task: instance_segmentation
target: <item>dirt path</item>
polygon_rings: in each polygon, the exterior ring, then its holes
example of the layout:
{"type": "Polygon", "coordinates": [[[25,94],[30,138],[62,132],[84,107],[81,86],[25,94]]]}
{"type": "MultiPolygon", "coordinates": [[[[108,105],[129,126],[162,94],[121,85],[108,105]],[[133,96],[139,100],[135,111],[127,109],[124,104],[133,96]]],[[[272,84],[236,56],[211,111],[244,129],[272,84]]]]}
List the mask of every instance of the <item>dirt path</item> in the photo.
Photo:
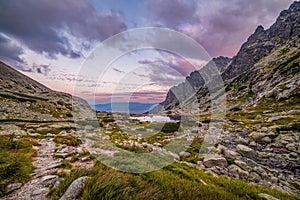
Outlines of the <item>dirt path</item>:
{"type": "Polygon", "coordinates": [[[38,150],[38,155],[34,159],[33,165],[35,166],[34,174],[33,172],[32,176],[32,180],[31,180],[25,184],[20,188],[2,199],[5,200],[42,200],[47,199],[46,197],[49,191],[49,187],[54,184],[57,184],[59,180],[59,177],[55,175],[50,175],[56,172],[61,165],[61,159],[57,159],[53,157],[55,150],[55,144],[51,138],[43,139],[38,141],[41,146],[33,147],[38,150]]]}

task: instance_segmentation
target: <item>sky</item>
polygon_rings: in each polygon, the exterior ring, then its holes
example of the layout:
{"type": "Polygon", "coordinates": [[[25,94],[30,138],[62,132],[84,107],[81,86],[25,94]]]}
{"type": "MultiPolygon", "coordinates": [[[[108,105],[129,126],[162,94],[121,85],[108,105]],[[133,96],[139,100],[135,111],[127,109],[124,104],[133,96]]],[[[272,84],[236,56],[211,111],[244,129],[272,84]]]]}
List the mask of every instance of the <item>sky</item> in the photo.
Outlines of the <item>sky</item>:
{"type": "MultiPolygon", "coordinates": [[[[126,100],[141,102],[159,102],[163,101],[169,88],[183,81],[188,74],[208,62],[208,58],[199,60],[198,66],[192,65],[190,61],[174,53],[156,49],[142,49],[124,54],[113,60],[107,68],[98,64],[87,66],[87,60],[93,60],[94,53],[98,47],[114,35],[137,28],[152,27],[165,28],[176,31],[191,38],[201,45],[210,57],[224,56],[231,57],[235,55],[241,46],[254,31],[258,25],[263,25],[266,29],[273,24],[281,11],[288,8],[293,0],[189,0],[150,0],[146,1],[134,0],[63,0],[59,1],[39,0],[0,0],[0,60],[52,89],[69,93],[85,98],[89,103],[108,103],[113,97],[117,102],[126,100]],[[93,74],[93,67],[103,70],[101,76],[93,74]],[[91,72],[87,74],[81,74],[83,67],[91,72]]],[[[114,44],[115,49],[120,44],[114,44]]]]}

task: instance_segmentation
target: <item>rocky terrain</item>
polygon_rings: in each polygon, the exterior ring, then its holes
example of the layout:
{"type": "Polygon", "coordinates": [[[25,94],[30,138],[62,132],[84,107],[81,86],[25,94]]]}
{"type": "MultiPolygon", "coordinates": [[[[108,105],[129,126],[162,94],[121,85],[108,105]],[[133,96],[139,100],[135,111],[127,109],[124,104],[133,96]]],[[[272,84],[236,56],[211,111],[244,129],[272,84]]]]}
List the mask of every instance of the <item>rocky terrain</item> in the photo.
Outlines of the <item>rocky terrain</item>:
{"type": "MultiPolygon", "coordinates": [[[[275,23],[267,31],[260,25],[242,46],[237,55],[230,60],[222,58],[214,59],[223,79],[226,93],[226,119],[220,121],[224,128],[221,136],[209,155],[205,156],[202,161],[198,162],[198,166],[203,170],[212,172],[219,175],[225,175],[267,185],[300,195],[299,191],[300,181],[300,153],[299,149],[300,133],[300,103],[300,50],[300,2],[294,2],[288,10],[283,10],[275,23]]],[[[200,117],[202,122],[208,123],[211,111],[210,98],[206,83],[200,78],[190,79],[196,75],[200,76],[199,72],[193,72],[190,77],[186,77],[186,82],[174,87],[169,91],[165,101],[160,104],[160,109],[168,114],[179,115],[191,115],[191,110],[200,109],[200,117]],[[180,93],[187,99],[191,97],[191,100],[184,101],[173,94],[180,93]],[[190,93],[184,93],[188,85],[192,85],[195,89],[190,93]],[[196,99],[190,96],[196,93],[196,99]]],[[[205,129],[201,131],[205,136],[205,129]]],[[[216,123],[212,121],[210,125],[216,123]]]]}
{"type": "Polygon", "coordinates": [[[300,2],[294,2],[289,9],[282,12],[274,24],[267,31],[260,25],[243,45],[237,55],[233,58],[219,57],[212,60],[204,69],[214,65],[218,68],[223,79],[226,98],[226,108],[225,119],[211,118],[212,108],[207,84],[198,72],[192,72],[185,82],[170,89],[164,102],[153,110],[163,116],[170,116],[173,121],[167,122],[156,122],[142,121],[126,114],[101,112],[93,113],[85,101],[67,94],[54,91],[20,73],[1,62],[0,67],[0,178],[0,196],[4,199],[93,199],[101,198],[112,199],[260,199],[296,199],[300,194],[300,66],[300,2]],[[174,163],[154,172],[139,175],[119,172],[113,168],[127,167],[136,171],[157,163],[146,162],[136,166],[135,160],[131,160],[130,153],[150,153],[171,158],[174,163]],[[222,133],[214,145],[204,148],[205,154],[201,153],[209,128],[222,126],[222,133]],[[102,162],[113,167],[103,166],[102,162]],[[86,120],[94,114],[95,118],[86,120]]]}

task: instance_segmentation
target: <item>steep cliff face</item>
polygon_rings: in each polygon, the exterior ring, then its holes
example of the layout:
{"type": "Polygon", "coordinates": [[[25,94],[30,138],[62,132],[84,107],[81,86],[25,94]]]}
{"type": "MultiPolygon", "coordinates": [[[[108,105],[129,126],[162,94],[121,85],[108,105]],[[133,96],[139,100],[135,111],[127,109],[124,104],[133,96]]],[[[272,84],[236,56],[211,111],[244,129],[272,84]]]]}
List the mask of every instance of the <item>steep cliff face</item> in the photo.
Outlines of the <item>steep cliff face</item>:
{"type": "MultiPolygon", "coordinates": [[[[289,9],[281,12],[280,15],[274,24],[266,31],[262,26],[258,26],[255,31],[242,46],[237,55],[231,59],[223,57],[214,58],[212,61],[216,64],[226,85],[226,90],[233,90],[234,87],[245,86],[237,93],[228,95],[233,96],[237,94],[241,94],[242,90],[247,88],[247,91],[260,97],[273,90],[274,84],[284,80],[291,81],[289,76],[293,76],[294,83],[290,83],[294,86],[296,83],[294,75],[298,73],[297,63],[299,55],[297,53],[297,48],[299,48],[300,26],[300,2],[294,2],[289,9]],[[285,68],[285,67],[289,68],[286,70],[280,70],[277,68],[285,68]],[[286,67],[290,64],[294,67],[286,67]],[[274,67],[280,64],[280,67],[274,67]],[[267,77],[268,81],[264,81],[267,77]]],[[[199,100],[200,102],[203,94],[207,92],[204,80],[198,72],[192,72],[190,76],[187,77],[185,82],[171,88],[167,95],[166,100],[159,105],[165,108],[172,108],[184,99],[197,92],[199,100]]],[[[275,92],[283,90],[276,90],[275,92]]],[[[208,65],[203,68],[210,66],[208,65]]]]}
{"type": "Polygon", "coordinates": [[[77,105],[76,108],[80,108],[78,113],[81,112],[86,112],[83,110],[89,110],[89,106],[84,100],[75,97],[72,103],[72,96],[69,94],[54,91],[32,79],[15,70],[4,63],[0,61],[0,102],[1,112],[0,121],[56,121],[63,120],[68,121],[73,120],[73,105],[77,105]]]}
{"type": "MultiPolygon", "coordinates": [[[[160,104],[165,107],[168,106],[173,106],[179,102],[177,101],[181,102],[185,99],[196,93],[196,92],[199,88],[205,84],[205,82],[201,75],[201,70],[197,71],[192,72],[188,77],[187,76],[185,82],[171,88],[168,92],[165,101],[160,104]]],[[[222,72],[223,72],[231,61],[231,59],[227,57],[219,56],[221,57],[213,58],[210,62],[215,64],[215,65],[221,73],[222,72]]],[[[209,65],[208,63],[205,67],[206,67],[210,66],[209,65]]]]}
{"type": "Polygon", "coordinates": [[[288,10],[282,11],[276,21],[268,30],[264,30],[263,26],[259,26],[253,34],[248,38],[247,42],[243,44],[238,54],[234,57],[232,62],[223,75],[224,79],[229,79],[235,77],[239,75],[253,66],[257,62],[261,59],[269,54],[273,50],[281,46],[294,39],[299,38],[300,34],[300,5],[299,7],[300,2],[294,2],[288,10]]]}

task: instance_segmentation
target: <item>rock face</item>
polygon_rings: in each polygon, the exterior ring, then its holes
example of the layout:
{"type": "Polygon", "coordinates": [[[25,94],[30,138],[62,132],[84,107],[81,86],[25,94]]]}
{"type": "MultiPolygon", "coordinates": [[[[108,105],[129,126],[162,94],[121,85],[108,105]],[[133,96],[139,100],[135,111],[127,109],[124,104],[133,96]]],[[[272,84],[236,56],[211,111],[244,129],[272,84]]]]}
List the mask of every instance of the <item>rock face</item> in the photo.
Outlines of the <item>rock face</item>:
{"type": "Polygon", "coordinates": [[[251,67],[262,58],[266,56],[276,47],[284,45],[288,41],[292,39],[300,37],[300,18],[299,13],[300,9],[299,6],[299,2],[294,2],[289,9],[281,12],[280,15],[274,24],[268,30],[264,30],[263,26],[258,26],[255,32],[249,37],[247,42],[243,45],[238,53],[233,59],[231,64],[224,73],[224,77],[232,78],[242,73],[249,67],[251,67]]]}
{"type": "MultiPolygon", "coordinates": [[[[174,106],[178,101],[182,101],[186,98],[195,93],[197,89],[205,84],[204,80],[200,74],[202,74],[198,71],[194,71],[187,77],[186,78],[185,82],[171,88],[167,94],[165,101],[159,105],[165,107],[173,104],[174,106]]],[[[212,60],[207,66],[211,64],[213,64],[218,68],[220,72],[223,72],[231,61],[231,59],[227,57],[219,56],[221,57],[213,58],[212,60]]]]}

